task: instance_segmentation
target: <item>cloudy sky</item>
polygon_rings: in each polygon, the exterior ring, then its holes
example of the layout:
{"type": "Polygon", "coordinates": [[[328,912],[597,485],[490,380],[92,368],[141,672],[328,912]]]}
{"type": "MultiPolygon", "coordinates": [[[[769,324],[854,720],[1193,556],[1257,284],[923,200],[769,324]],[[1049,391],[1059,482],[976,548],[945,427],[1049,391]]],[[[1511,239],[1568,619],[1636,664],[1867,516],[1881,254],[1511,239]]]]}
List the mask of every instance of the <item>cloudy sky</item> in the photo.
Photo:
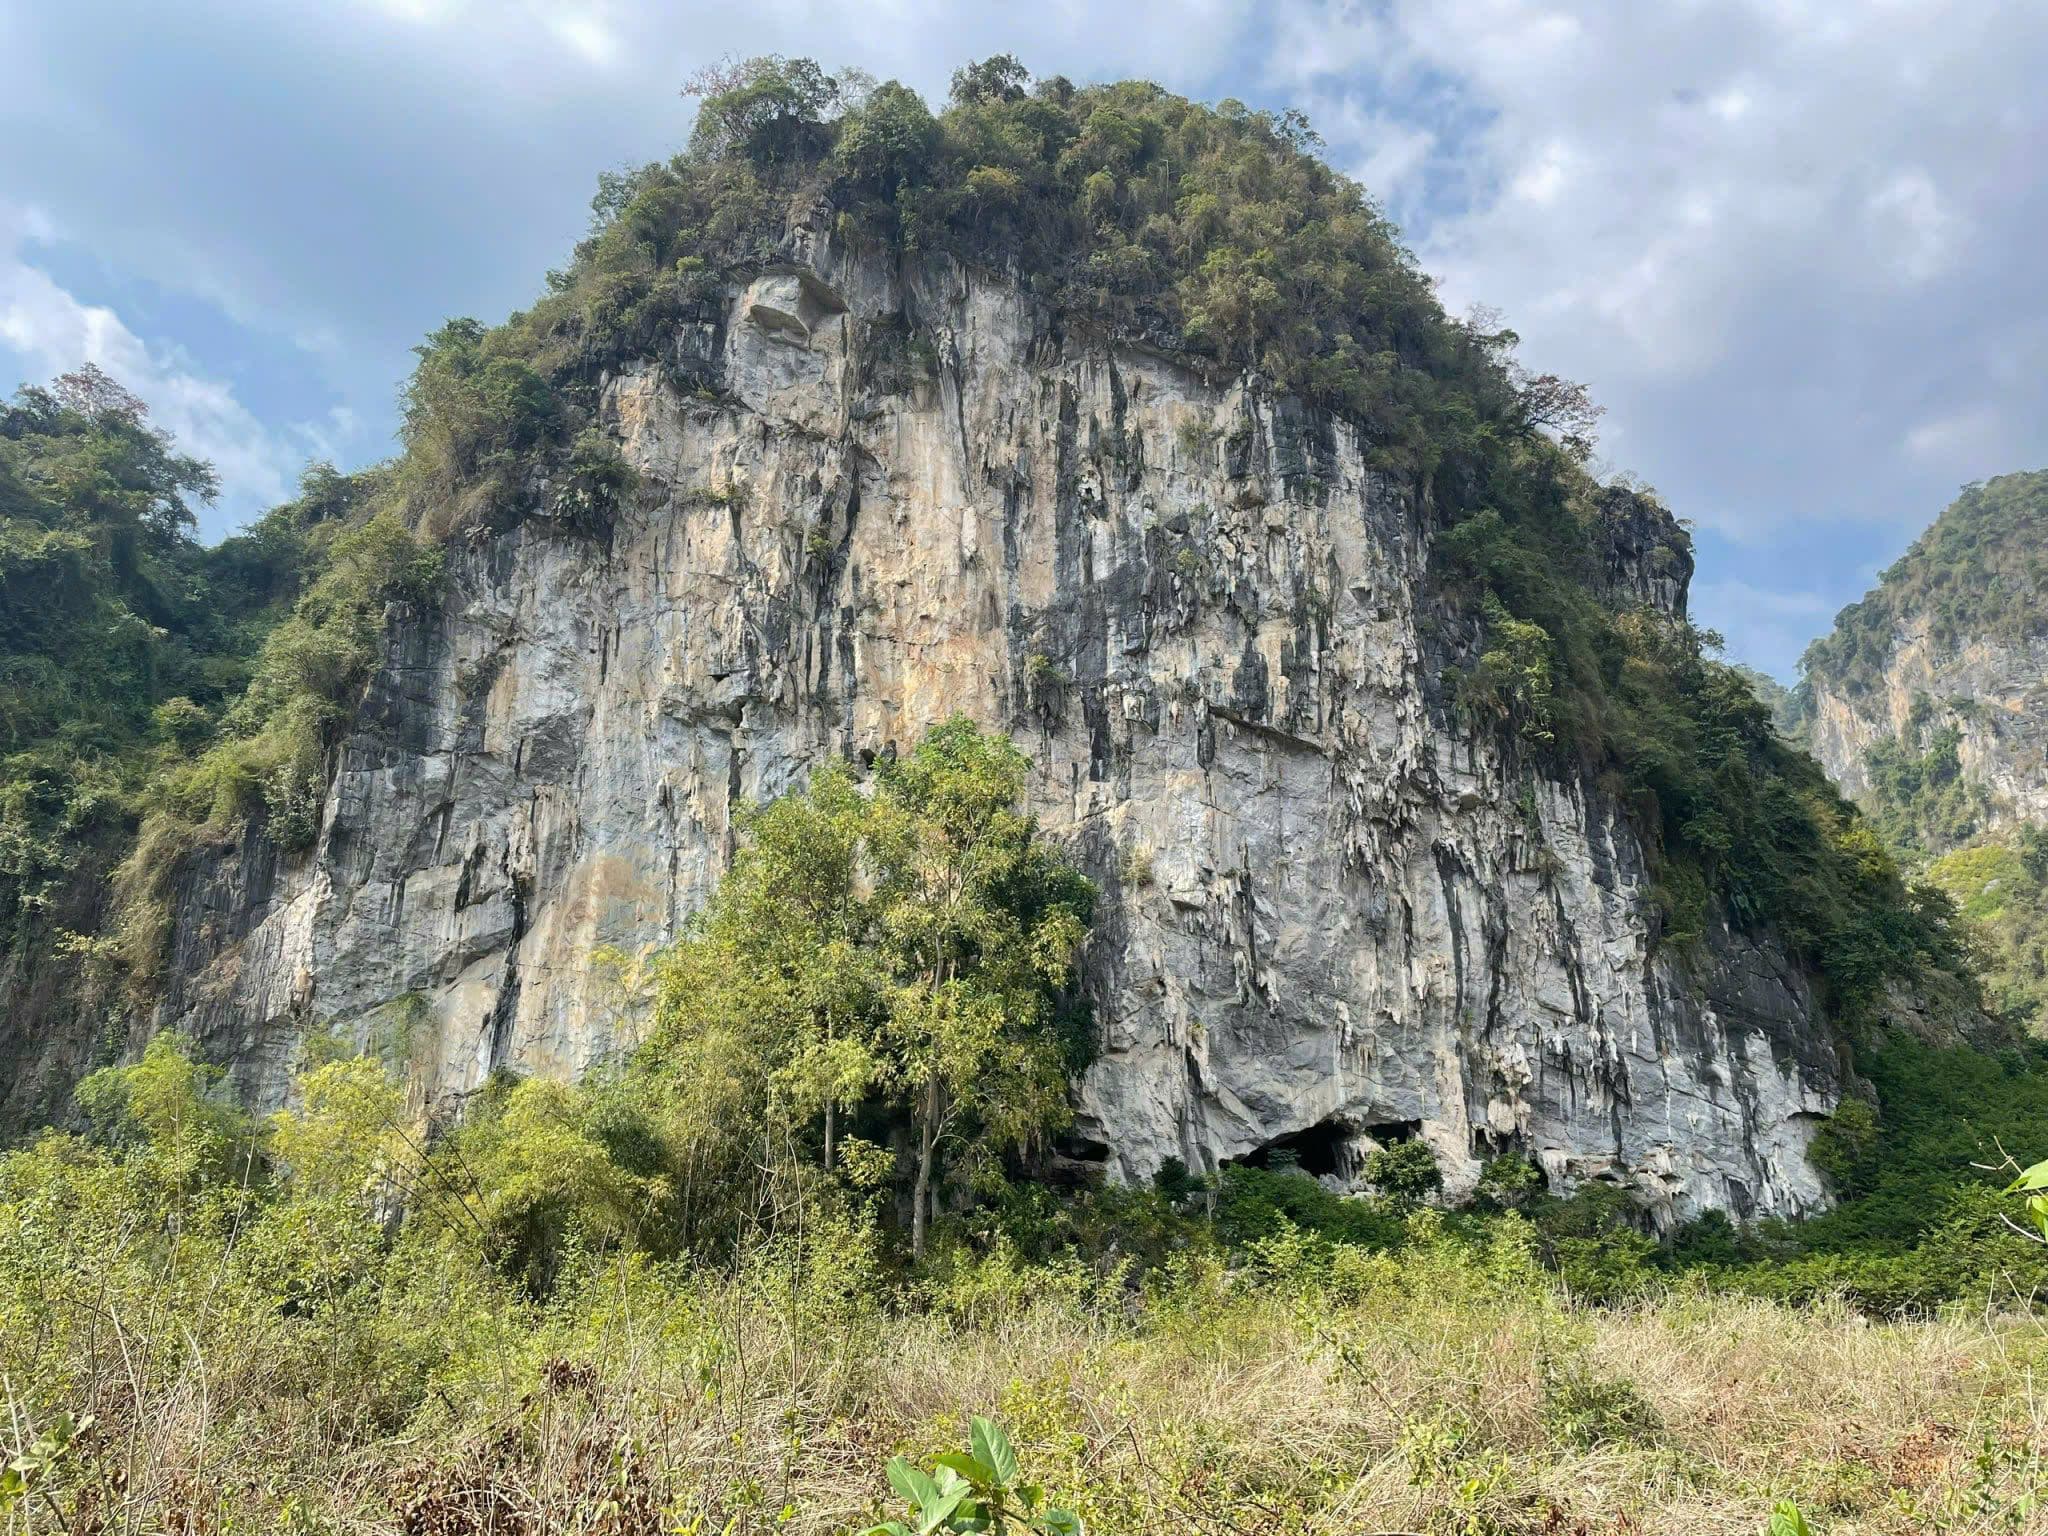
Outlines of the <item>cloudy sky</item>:
{"type": "Polygon", "coordinates": [[[1031,0],[847,0],[302,0],[0,0],[0,391],[94,358],[149,399],[158,421],[218,465],[228,489],[206,530],[218,536],[286,492],[309,456],[354,466],[390,452],[397,389],[416,339],[451,313],[494,319],[530,300],[582,231],[596,173],[678,148],[690,123],[677,83],[726,53],[801,53],[903,79],[938,101],[956,64],[1002,50],[1078,80],[1146,74],[1188,94],[1309,110],[1336,165],[1363,180],[1397,218],[1452,309],[1492,305],[1521,333],[1527,363],[1588,381],[1606,406],[1603,457],[1655,485],[1699,534],[1698,615],[1728,634],[1730,654],[1787,676],[1807,640],[1969,479],[2048,464],[2048,174],[2048,7],[2037,0],[1613,0],[1562,6],[1515,0],[1031,0]]]}

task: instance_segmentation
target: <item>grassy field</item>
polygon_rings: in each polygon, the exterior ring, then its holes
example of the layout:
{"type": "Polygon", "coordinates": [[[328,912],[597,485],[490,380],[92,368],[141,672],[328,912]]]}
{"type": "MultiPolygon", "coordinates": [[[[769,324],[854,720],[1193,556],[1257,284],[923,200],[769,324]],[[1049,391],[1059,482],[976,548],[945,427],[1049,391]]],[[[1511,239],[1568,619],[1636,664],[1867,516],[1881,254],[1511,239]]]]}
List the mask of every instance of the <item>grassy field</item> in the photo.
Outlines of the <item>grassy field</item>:
{"type": "Polygon", "coordinates": [[[16,1451],[70,1412],[91,1420],[41,1468],[5,1517],[15,1531],[787,1532],[823,1536],[895,1511],[882,1469],[893,1451],[923,1457],[964,1444],[968,1412],[987,1412],[1012,1431],[1025,1473],[1104,1536],[1157,1532],[1756,1533],[1791,1498],[1814,1533],[2048,1531],[2048,1419],[2040,1390],[2048,1333],[2038,1318],[1973,1307],[1918,1321],[1878,1322],[1836,1305],[1798,1307],[1683,1288],[1606,1309],[1576,1305],[1532,1259],[1526,1226],[1506,1217],[1484,1242],[1450,1238],[1423,1212],[1399,1256],[1281,1238],[1232,1261],[1192,1253],[1136,1284],[1096,1267],[1024,1265],[1002,1247],[915,1284],[886,1283],[853,1233],[771,1241],[716,1273],[622,1255],[573,1261],[547,1302],[526,1299],[489,1269],[405,1244],[323,1304],[280,1305],[260,1234],[216,1228],[187,1247],[101,1226],[92,1190],[7,1206],[5,1327],[0,1354],[16,1451]]]}

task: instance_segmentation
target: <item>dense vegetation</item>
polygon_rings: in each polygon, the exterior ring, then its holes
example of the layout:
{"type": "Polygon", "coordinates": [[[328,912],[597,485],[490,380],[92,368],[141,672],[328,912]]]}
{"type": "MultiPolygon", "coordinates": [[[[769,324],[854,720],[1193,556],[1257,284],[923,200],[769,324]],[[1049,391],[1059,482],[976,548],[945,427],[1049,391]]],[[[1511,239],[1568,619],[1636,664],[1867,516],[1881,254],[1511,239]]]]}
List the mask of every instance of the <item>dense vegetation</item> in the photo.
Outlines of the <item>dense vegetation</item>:
{"type": "Polygon", "coordinates": [[[192,501],[214,494],[214,474],[148,425],[144,404],[90,367],[44,388],[24,387],[0,414],[0,801],[0,941],[12,949],[70,943],[95,972],[121,971],[135,988],[147,987],[162,948],[160,889],[175,855],[202,826],[224,827],[260,810],[278,844],[293,850],[311,841],[333,747],[379,654],[386,601],[429,598],[438,581],[439,554],[420,546],[391,513],[372,510],[382,475],[346,477],[319,463],[308,468],[298,497],[211,550],[194,540],[192,501]],[[96,890],[124,855],[113,932],[94,936],[105,910],[75,893],[96,890]]]}
{"type": "Polygon", "coordinates": [[[1876,688],[1899,635],[1908,622],[1924,622],[1937,643],[1946,646],[1978,637],[2014,641],[2040,636],[2048,611],[2048,471],[2009,474],[1969,485],[1910,549],[1881,575],[1879,587],[1840,613],[1831,632],[1810,645],[1800,663],[1804,673],[1856,698],[1876,688]]]}
{"type": "Polygon", "coordinates": [[[156,760],[200,743],[249,679],[249,659],[297,580],[304,557],[293,518],[283,514],[213,551],[192,540],[193,504],[215,494],[214,474],[149,426],[143,404],[90,367],[43,388],[25,387],[0,412],[0,930],[12,944],[69,879],[82,847],[112,843],[133,826],[138,792],[156,760]]]}
{"type": "Polygon", "coordinates": [[[1943,890],[1956,905],[1974,942],[1989,1004],[1996,1014],[2037,1037],[2048,1039],[2048,830],[2026,826],[2013,832],[1944,854],[1927,865],[1927,882],[1943,890]]]}
{"type": "Polygon", "coordinates": [[[1864,801],[1879,832],[1901,858],[1919,865],[1932,855],[1958,846],[1974,838],[1990,820],[1990,804],[1983,787],[1963,775],[1959,754],[1962,733],[1954,725],[1931,729],[1916,721],[1904,736],[1883,738],[1866,752],[1865,765],[1870,783],[1864,801]]]}

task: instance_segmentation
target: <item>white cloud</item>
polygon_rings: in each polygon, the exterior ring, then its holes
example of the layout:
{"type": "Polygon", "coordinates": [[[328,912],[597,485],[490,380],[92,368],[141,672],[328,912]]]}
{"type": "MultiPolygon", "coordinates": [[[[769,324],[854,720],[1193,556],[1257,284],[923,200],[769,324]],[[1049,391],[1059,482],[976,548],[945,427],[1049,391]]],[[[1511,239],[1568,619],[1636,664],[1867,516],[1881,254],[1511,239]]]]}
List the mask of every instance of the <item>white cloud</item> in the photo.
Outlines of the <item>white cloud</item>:
{"type": "Polygon", "coordinates": [[[1524,163],[1513,175],[1509,189],[1510,196],[1536,206],[1547,206],[1555,202],[1566,184],[1571,151],[1563,142],[1551,141],[1532,159],[1524,163]]]}
{"type": "Polygon", "coordinates": [[[1998,463],[2007,438],[2003,415],[1994,405],[1980,403],[1918,423],[1905,434],[1902,447],[1909,459],[1961,475],[1988,475],[2012,466],[1998,463]]]}
{"type": "Polygon", "coordinates": [[[0,343],[24,357],[34,377],[50,378],[90,361],[98,365],[149,404],[152,422],[170,433],[182,450],[212,462],[220,475],[225,500],[247,511],[282,500],[305,454],[266,428],[221,380],[209,377],[175,349],[145,343],[108,307],[82,302],[27,259],[24,239],[49,236],[51,221],[33,209],[0,210],[0,319],[0,343]]]}
{"type": "Polygon", "coordinates": [[[1802,517],[1897,518],[1882,496],[1923,494],[1916,484],[1853,495],[1843,466],[1895,463],[1897,446],[1931,469],[1991,444],[2023,455],[2030,445],[1964,411],[1956,395],[2005,378],[2043,414],[2042,327],[2014,331],[2038,306],[2034,261],[2048,207],[2035,167],[2048,150],[2048,99],[2037,87],[2048,58],[2048,9],[2014,0],[1971,6],[1901,3],[1869,8],[1772,0],[1700,0],[1669,7],[1600,0],[1567,9],[1533,0],[1395,0],[1344,6],[1285,0],[1270,74],[1276,85],[1345,105],[1326,120],[1338,162],[1358,164],[1376,145],[1351,139],[1352,124],[1405,123],[1431,131],[1419,166],[1404,160],[1401,173],[1426,185],[1409,236],[1453,311],[1479,301],[1503,310],[1532,363],[1589,380],[1609,410],[1607,438],[1648,456],[1634,464],[1710,527],[1740,537],[1802,517]],[[1782,491],[1775,504],[1737,481],[1746,464],[1770,464],[1782,491]]]}
{"type": "Polygon", "coordinates": [[[1946,207],[1931,178],[1923,170],[1911,169],[1900,172],[1868,200],[1875,238],[1888,244],[1890,265],[1909,282],[1924,282],[1940,274],[1950,263],[1958,234],[1956,217],[1946,207]]]}

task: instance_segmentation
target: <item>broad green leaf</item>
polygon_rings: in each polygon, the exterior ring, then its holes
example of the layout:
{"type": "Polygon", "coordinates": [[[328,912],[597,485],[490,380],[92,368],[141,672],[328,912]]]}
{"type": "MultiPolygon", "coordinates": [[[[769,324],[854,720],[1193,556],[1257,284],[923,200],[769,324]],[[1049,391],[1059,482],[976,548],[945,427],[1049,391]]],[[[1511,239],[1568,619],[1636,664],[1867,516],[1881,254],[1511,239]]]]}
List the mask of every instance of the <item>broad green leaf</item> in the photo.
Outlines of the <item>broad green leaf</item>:
{"type": "Polygon", "coordinates": [[[919,1530],[920,1536],[928,1536],[941,1529],[968,1496],[970,1490],[963,1485],[949,1492],[937,1495],[923,1510],[919,1530]]]}
{"type": "Polygon", "coordinates": [[[906,1461],[903,1468],[903,1485],[911,1489],[910,1496],[921,1512],[941,1497],[938,1487],[926,1473],[906,1461]]]}
{"type": "Polygon", "coordinates": [[[1050,1536],[1085,1536],[1084,1527],[1078,1516],[1066,1509],[1052,1508],[1039,1517],[1039,1527],[1050,1536]]]}
{"type": "Polygon", "coordinates": [[[949,1452],[935,1458],[937,1465],[951,1470],[972,1483],[987,1487],[995,1482],[995,1473],[984,1461],[966,1453],[949,1452]]]}
{"type": "Polygon", "coordinates": [[[2021,1192],[2039,1190],[2048,1190],[2048,1160],[2043,1160],[2022,1171],[2008,1187],[2008,1192],[2021,1192]]]}
{"type": "Polygon", "coordinates": [[[914,1505],[919,1505],[923,1502],[918,1491],[918,1482],[912,1479],[923,1479],[905,1458],[897,1456],[891,1458],[886,1467],[886,1476],[892,1488],[901,1496],[914,1505]]]}
{"type": "Polygon", "coordinates": [[[1008,1437],[1001,1427],[986,1417],[976,1415],[972,1417],[971,1439],[974,1455],[993,1469],[995,1486],[1006,1486],[1018,1476],[1018,1466],[1014,1450],[1008,1437]]]}
{"type": "Polygon", "coordinates": [[[1766,1536],[1813,1536],[1811,1529],[1797,1505],[1791,1500],[1779,1501],[1773,1510],[1766,1531],[1766,1536]]]}
{"type": "Polygon", "coordinates": [[[879,1524],[871,1526],[860,1532],[857,1536],[916,1536],[913,1532],[900,1521],[890,1520],[879,1524]]]}

